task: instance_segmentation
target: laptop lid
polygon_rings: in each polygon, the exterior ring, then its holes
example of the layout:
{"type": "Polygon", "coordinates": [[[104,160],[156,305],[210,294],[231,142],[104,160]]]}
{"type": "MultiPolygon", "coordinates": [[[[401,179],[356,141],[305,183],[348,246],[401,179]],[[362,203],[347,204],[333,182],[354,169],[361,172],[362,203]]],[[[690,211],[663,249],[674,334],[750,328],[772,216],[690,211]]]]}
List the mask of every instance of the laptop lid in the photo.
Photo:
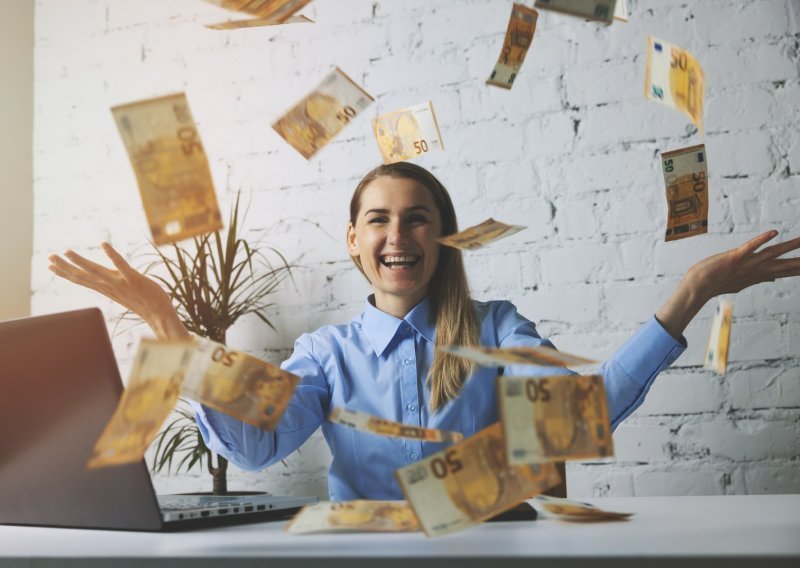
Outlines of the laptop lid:
{"type": "Polygon", "coordinates": [[[0,523],[113,529],[158,530],[163,524],[150,477],[144,462],[94,470],[85,467],[94,445],[115,409],[123,389],[104,319],[98,308],[0,322],[0,523]]]}

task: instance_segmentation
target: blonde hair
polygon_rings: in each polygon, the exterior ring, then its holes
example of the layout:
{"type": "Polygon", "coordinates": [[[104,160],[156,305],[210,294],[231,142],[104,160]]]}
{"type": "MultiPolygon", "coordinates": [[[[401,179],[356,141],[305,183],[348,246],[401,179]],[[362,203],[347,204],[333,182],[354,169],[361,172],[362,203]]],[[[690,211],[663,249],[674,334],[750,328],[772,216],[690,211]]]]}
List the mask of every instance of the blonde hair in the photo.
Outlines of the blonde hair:
{"type": "MultiPolygon", "coordinates": [[[[431,392],[430,408],[435,412],[460,394],[463,384],[474,369],[474,364],[468,360],[440,351],[439,347],[453,345],[474,346],[479,344],[479,328],[478,315],[471,297],[460,249],[441,247],[437,266],[428,288],[429,313],[436,326],[435,353],[427,378],[431,392]]],[[[435,176],[422,167],[406,162],[397,163],[381,165],[368,172],[356,187],[350,203],[350,222],[354,228],[361,206],[361,197],[367,186],[377,178],[385,176],[415,180],[430,191],[441,219],[442,236],[458,232],[455,210],[448,192],[435,176]]],[[[360,272],[366,276],[359,257],[350,256],[360,272]]]]}

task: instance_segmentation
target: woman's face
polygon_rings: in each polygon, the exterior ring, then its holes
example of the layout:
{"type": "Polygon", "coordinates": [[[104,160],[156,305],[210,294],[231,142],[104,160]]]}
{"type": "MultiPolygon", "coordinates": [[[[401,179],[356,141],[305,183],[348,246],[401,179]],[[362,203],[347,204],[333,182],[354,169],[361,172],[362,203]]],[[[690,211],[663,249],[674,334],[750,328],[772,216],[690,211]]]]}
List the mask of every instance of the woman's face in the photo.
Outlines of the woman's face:
{"type": "Polygon", "coordinates": [[[440,215],[429,189],[413,179],[382,176],[369,183],[362,193],[360,207],[355,223],[348,227],[348,246],[351,256],[359,257],[365,274],[374,288],[377,308],[401,317],[424,298],[438,262],[440,245],[434,240],[442,235],[440,215]]]}

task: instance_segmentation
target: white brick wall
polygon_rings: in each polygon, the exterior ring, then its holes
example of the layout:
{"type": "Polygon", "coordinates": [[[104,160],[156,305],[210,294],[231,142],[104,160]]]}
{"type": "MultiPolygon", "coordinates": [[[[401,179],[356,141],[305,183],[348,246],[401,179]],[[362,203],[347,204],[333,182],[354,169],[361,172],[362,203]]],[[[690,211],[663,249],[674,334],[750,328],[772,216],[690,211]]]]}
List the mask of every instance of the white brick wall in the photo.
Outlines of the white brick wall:
{"type": "MultiPolygon", "coordinates": [[[[466,255],[471,282],[477,298],[510,298],[561,348],[594,357],[608,356],[656,309],[692,262],[772,228],[797,235],[800,224],[800,4],[795,0],[631,0],[631,21],[606,27],[542,11],[533,45],[512,92],[484,86],[500,50],[512,2],[497,0],[315,0],[306,11],[316,24],[224,32],[207,30],[201,25],[226,19],[226,12],[198,0],[37,0],[35,74],[35,234],[32,281],[34,314],[98,304],[111,319],[120,309],[96,295],[54,279],[45,269],[47,254],[70,247],[99,260],[98,242],[108,239],[140,266],[148,235],[133,174],[108,108],[115,104],[185,90],[206,146],[221,206],[227,211],[238,188],[252,199],[247,228],[304,265],[296,272],[297,289],[287,286],[275,297],[277,334],[250,318],[232,330],[228,342],[274,361],[286,356],[296,336],[328,322],[343,322],[359,311],[368,287],[350,264],[343,240],[349,197],[358,178],[381,160],[369,126],[369,116],[429,99],[434,100],[447,150],[421,159],[450,188],[463,227],[492,216],[530,228],[488,249],[466,255]],[[308,163],[271,130],[270,123],[335,65],[341,66],[377,98],[376,103],[308,163]],[[710,234],[674,243],[663,243],[666,208],[658,152],[703,141],[708,147],[711,200],[710,234]],[[702,138],[682,115],[643,99],[644,49],[649,34],[687,47],[703,64],[707,77],[706,137],[702,138]]],[[[572,495],[636,495],[800,492],[800,285],[781,281],[746,291],[736,296],[730,371],[723,379],[700,367],[712,310],[707,306],[686,332],[691,347],[655,384],[646,403],[617,430],[614,461],[569,466],[569,487],[572,495]]],[[[261,474],[232,473],[231,487],[325,495],[329,452],[317,434],[297,455],[261,474]]],[[[184,491],[209,487],[205,474],[157,477],[160,490],[184,491]]],[[[141,327],[116,337],[115,346],[125,372],[141,327]]]]}

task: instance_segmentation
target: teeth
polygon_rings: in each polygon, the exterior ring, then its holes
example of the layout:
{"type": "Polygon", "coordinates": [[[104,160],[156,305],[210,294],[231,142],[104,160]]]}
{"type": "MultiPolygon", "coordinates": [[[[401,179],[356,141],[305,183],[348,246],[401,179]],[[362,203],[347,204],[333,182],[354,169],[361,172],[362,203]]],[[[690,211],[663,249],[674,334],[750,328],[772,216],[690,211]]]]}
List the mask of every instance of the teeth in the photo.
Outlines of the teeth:
{"type": "Polygon", "coordinates": [[[386,264],[399,263],[411,263],[415,262],[418,258],[417,256],[384,256],[382,261],[386,264]]]}

